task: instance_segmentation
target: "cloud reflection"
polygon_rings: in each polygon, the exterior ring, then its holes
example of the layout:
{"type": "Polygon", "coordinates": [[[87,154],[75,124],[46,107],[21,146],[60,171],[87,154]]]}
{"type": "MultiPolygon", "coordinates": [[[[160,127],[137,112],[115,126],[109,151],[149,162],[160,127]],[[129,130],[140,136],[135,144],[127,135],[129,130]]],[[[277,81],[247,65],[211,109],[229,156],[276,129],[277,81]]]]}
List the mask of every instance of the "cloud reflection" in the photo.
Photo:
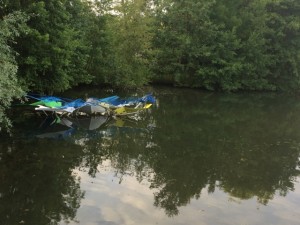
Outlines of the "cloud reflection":
{"type": "Polygon", "coordinates": [[[186,207],[180,207],[180,213],[175,217],[166,217],[163,210],[153,206],[153,199],[154,193],[158,190],[149,188],[150,184],[146,181],[138,182],[134,176],[125,175],[121,184],[116,176],[113,168],[107,169],[107,165],[108,161],[105,161],[106,166],[106,170],[101,170],[101,165],[95,178],[91,178],[86,172],[76,171],[77,175],[81,177],[81,189],[86,193],[85,197],[82,201],[76,217],[77,223],[73,221],[70,224],[98,225],[103,224],[111,225],[118,224],[141,224],[150,225],[154,224],[175,225],[184,224],[219,225],[246,224],[257,225],[266,224],[279,225],[284,224],[295,225],[299,223],[300,217],[297,208],[300,198],[300,187],[299,183],[295,183],[295,191],[290,193],[285,197],[275,195],[273,200],[266,206],[259,204],[255,198],[244,200],[236,199],[236,201],[232,201],[232,197],[217,188],[213,193],[209,193],[208,186],[201,191],[201,198],[197,200],[192,198],[190,202],[186,207]]]}

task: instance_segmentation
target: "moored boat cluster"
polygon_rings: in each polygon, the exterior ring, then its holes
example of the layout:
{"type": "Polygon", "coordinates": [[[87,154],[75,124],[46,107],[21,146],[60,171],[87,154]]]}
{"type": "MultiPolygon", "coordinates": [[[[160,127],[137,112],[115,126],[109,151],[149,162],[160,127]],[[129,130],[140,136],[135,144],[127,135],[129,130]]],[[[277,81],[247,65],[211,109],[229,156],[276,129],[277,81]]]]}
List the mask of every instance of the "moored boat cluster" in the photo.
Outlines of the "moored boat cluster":
{"type": "Polygon", "coordinates": [[[29,105],[35,106],[35,111],[42,112],[47,115],[51,114],[55,114],[59,116],[93,116],[97,115],[118,116],[126,116],[135,114],[143,110],[150,108],[156,101],[152,94],[148,94],[142,97],[132,97],[124,99],[117,96],[112,96],[104,98],[88,98],[87,100],[79,99],[67,99],[59,97],[51,96],[40,96],[28,95],[27,97],[34,100],[36,101],[29,105]]]}

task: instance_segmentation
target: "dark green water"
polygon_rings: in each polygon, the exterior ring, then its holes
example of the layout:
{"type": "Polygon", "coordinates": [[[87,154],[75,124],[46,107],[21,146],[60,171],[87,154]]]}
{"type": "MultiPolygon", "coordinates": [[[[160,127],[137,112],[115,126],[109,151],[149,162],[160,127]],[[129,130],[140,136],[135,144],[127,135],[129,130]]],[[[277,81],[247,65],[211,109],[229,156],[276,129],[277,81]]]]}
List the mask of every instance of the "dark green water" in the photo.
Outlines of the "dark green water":
{"type": "MultiPolygon", "coordinates": [[[[300,192],[299,178],[300,128],[300,98],[294,96],[258,93],[254,94],[215,94],[200,91],[160,87],[140,91],[138,96],[151,90],[157,99],[157,104],[140,116],[139,120],[117,120],[111,119],[106,122],[93,120],[91,125],[88,120],[71,127],[63,126],[60,121],[46,120],[24,109],[17,109],[12,116],[16,118],[11,138],[1,137],[0,150],[0,220],[2,225],[27,224],[33,225],[54,224],[114,225],[127,224],[237,224],[241,225],[264,224],[299,224],[300,192]]],[[[87,89],[64,93],[65,97],[82,97],[86,95],[98,97],[125,93],[116,93],[87,89]]]]}

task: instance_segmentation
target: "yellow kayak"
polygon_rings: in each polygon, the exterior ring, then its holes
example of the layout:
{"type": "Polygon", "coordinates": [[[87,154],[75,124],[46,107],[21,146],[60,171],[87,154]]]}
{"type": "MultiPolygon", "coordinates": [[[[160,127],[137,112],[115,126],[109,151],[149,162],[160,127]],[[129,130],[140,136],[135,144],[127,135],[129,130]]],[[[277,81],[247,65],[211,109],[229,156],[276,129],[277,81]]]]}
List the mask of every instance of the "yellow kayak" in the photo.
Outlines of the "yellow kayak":
{"type": "Polygon", "coordinates": [[[118,116],[127,115],[135,114],[139,112],[140,111],[150,108],[153,105],[151,104],[147,104],[142,107],[133,108],[131,107],[125,106],[119,107],[113,110],[113,113],[118,116]]]}

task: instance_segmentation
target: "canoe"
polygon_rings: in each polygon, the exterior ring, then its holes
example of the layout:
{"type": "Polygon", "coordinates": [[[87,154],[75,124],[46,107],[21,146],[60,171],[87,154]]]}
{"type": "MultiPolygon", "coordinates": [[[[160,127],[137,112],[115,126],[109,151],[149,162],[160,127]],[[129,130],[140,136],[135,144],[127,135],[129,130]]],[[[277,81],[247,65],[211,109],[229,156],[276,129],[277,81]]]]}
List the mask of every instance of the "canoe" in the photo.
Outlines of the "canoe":
{"type": "Polygon", "coordinates": [[[151,104],[145,104],[145,105],[140,107],[136,107],[132,108],[133,107],[124,106],[117,108],[114,110],[113,109],[113,113],[117,116],[121,116],[132,115],[137,113],[143,110],[150,108],[153,105],[151,104]]]}

